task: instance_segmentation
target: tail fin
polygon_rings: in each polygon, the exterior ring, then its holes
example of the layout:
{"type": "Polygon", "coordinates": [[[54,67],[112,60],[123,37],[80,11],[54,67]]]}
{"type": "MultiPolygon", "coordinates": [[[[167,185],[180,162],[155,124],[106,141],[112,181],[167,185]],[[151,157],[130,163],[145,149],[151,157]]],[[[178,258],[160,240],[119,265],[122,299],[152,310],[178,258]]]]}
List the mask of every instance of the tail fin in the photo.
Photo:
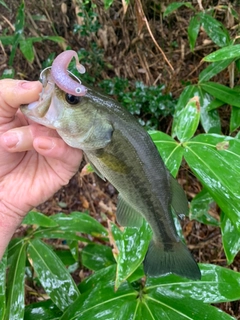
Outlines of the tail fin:
{"type": "Polygon", "coordinates": [[[165,251],[162,243],[156,243],[152,240],[150,243],[144,262],[144,268],[145,274],[155,277],[166,274],[171,273],[194,280],[200,280],[201,274],[198,266],[191,254],[187,248],[182,242],[178,242],[174,243],[171,251],[165,251]]]}

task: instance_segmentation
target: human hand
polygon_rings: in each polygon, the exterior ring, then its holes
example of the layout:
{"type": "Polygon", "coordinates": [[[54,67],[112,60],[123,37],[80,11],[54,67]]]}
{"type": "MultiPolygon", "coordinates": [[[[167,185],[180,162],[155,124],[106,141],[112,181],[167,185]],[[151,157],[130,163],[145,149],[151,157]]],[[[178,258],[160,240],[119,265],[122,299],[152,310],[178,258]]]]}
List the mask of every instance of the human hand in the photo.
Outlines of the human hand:
{"type": "Polygon", "coordinates": [[[82,150],[71,148],[59,137],[55,130],[34,123],[26,118],[18,109],[21,104],[27,104],[37,100],[42,89],[40,82],[30,82],[8,79],[0,80],[0,187],[0,260],[13,234],[29,210],[34,207],[45,201],[64,185],[68,183],[69,179],[74,175],[78,168],[82,158],[82,150]]]}

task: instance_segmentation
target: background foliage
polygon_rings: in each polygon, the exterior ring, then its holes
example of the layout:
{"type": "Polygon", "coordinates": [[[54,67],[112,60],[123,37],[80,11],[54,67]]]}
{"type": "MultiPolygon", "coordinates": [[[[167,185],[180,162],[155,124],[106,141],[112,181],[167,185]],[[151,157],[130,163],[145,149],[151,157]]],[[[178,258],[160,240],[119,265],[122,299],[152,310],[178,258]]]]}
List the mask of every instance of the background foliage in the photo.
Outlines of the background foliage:
{"type": "MultiPolygon", "coordinates": [[[[200,2],[166,2],[159,7],[157,3],[144,4],[137,0],[132,4],[124,1],[120,4],[112,1],[99,2],[84,0],[75,4],[71,1],[61,4],[61,10],[64,17],[60,28],[52,22],[48,31],[45,24],[49,22],[48,11],[33,11],[30,16],[24,1],[16,6],[0,1],[4,14],[16,10],[12,21],[3,26],[0,40],[6,58],[1,68],[3,77],[27,77],[24,71],[31,66],[33,74],[31,80],[38,77],[41,69],[50,65],[60,50],[54,46],[48,57],[42,48],[50,46],[55,42],[61,49],[82,47],[78,52],[81,62],[89,68],[83,79],[112,95],[134,114],[148,130],[166,165],[172,174],[180,177],[188,172],[197,179],[188,176],[181,179],[197,185],[199,192],[188,191],[190,203],[189,219],[201,222],[194,228],[202,228],[210,240],[216,229],[221,231],[223,250],[216,254],[217,248],[212,249],[212,263],[201,263],[202,281],[192,281],[172,275],[156,278],[145,278],[142,263],[152,233],[145,222],[140,229],[130,228],[120,229],[114,222],[112,206],[104,207],[107,214],[96,215],[96,210],[84,202],[85,197],[81,195],[82,209],[90,207],[88,212],[73,211],[68,203],[60,198],[57,203],[57,213],[47,216],[37,210],[30,212],[24,220],[22,228],[12,241],[0,264],[0,319],[125,319],[228,319],[239,318],[240,282],[239,266],[240,234],[240,208],[239,193],[240,169],[240,143],[238,129],[240,124],[239,71],[240,54],[238,9],[237,5],[210,2],[204,9],[200,2]],[[178,33],[174,27],[183,18],[189,23],[184,30],[185,43],[177,43],[178,33]],[[135,38],[130,38],[126,28],[119,28],[121,23],[137,30],[135,38]],[[111,55],[113,45],[121,47],[118,54],[106,59],[105,54],[111,55]],[[167,30],[177,37],[166,44],[167,30]],[[181,61],[189,55],[193,55],[184,66],[186,74],[181,67],[181,61]],[[235,271],[220,265],[225,258],[235,271]],[[112,26],[103,23],[104,18],[112,18],[112,26]],[[144,46],[144,36],[149,38],[150,46],[144,46]],[[152,33],[161,24],[161,32],[152,33]],[[39,27],[38,34],[33,27],[38,23],[39,27]],[[164,63],[159,67],[157,62],[160,58],[164,63]],[[65,34],[71,34],[74,40],[69,39],[65,34]],[[165,58],[160,49],[168,52],[165,58]],[[32,63],[39,65],[35,72],[32,63]],[[175,70],[171,72],[171,68],[175,61],[175,70]],[[65,28],[69,25],[73,26],[70,31],[65,28]],[[69,206],[70,214],[64,213],[69,206]],[[73,20],[73,11],[78,13],[73,20]],[[199,52],[203,55],[197,60],[199,52]]],[[[177,229],[182,237],[181,225],[176,218],[177,229]]],[[[207,250],[207,240],[199,250],[207,250]]],[[[203,231],[197,235],[197,242],[203,235],[203,231]]],[[[53,201],[50,205],[50,212],[54,211],[53,201]]],[[[108,190],[114,201],[115,193],[108,190]]]]}

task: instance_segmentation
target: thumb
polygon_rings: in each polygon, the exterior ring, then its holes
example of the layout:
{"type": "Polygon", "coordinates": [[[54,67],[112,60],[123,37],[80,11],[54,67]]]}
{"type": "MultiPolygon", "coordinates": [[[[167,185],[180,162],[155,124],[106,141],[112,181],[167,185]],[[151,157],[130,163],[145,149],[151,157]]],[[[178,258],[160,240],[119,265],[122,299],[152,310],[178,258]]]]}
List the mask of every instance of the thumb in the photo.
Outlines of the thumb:
{"type": "Polygon", "coordinates": [[[9,79],[0,80],[0,117],[9,118],[13,117],[17,111],[16,109],[22,104],[27,104],[36,100],[38,100],[42,87],[41,83],[39,81],[35,81],[31,82],[18,80],[9,79]]]}

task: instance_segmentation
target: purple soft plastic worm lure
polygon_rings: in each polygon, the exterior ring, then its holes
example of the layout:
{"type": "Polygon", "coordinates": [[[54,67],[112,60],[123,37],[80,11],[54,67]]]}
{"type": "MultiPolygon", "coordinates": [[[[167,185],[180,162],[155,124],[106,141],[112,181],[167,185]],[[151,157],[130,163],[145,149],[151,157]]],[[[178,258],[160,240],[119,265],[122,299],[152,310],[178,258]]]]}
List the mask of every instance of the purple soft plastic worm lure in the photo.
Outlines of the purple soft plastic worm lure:
{"type": "Polygon", "coordinates": [[[51,75],[53,80],[59,88],[66,92],[67,93],[77,96],[82,96],[86,94],[87,90],[87,88],[81,84],[80,79],[79,82],[78,82],[71,78],[67,69],[69,64],[73,57],[76,59],[76,66],[79,73],[83,73],[85,72],[85,68],[79,62],[78,57],[76,52],[72,50],[68,50],[64,52],[63,52],[56,57],[56,58],[53,62],[51,69],[51,75]]]}

